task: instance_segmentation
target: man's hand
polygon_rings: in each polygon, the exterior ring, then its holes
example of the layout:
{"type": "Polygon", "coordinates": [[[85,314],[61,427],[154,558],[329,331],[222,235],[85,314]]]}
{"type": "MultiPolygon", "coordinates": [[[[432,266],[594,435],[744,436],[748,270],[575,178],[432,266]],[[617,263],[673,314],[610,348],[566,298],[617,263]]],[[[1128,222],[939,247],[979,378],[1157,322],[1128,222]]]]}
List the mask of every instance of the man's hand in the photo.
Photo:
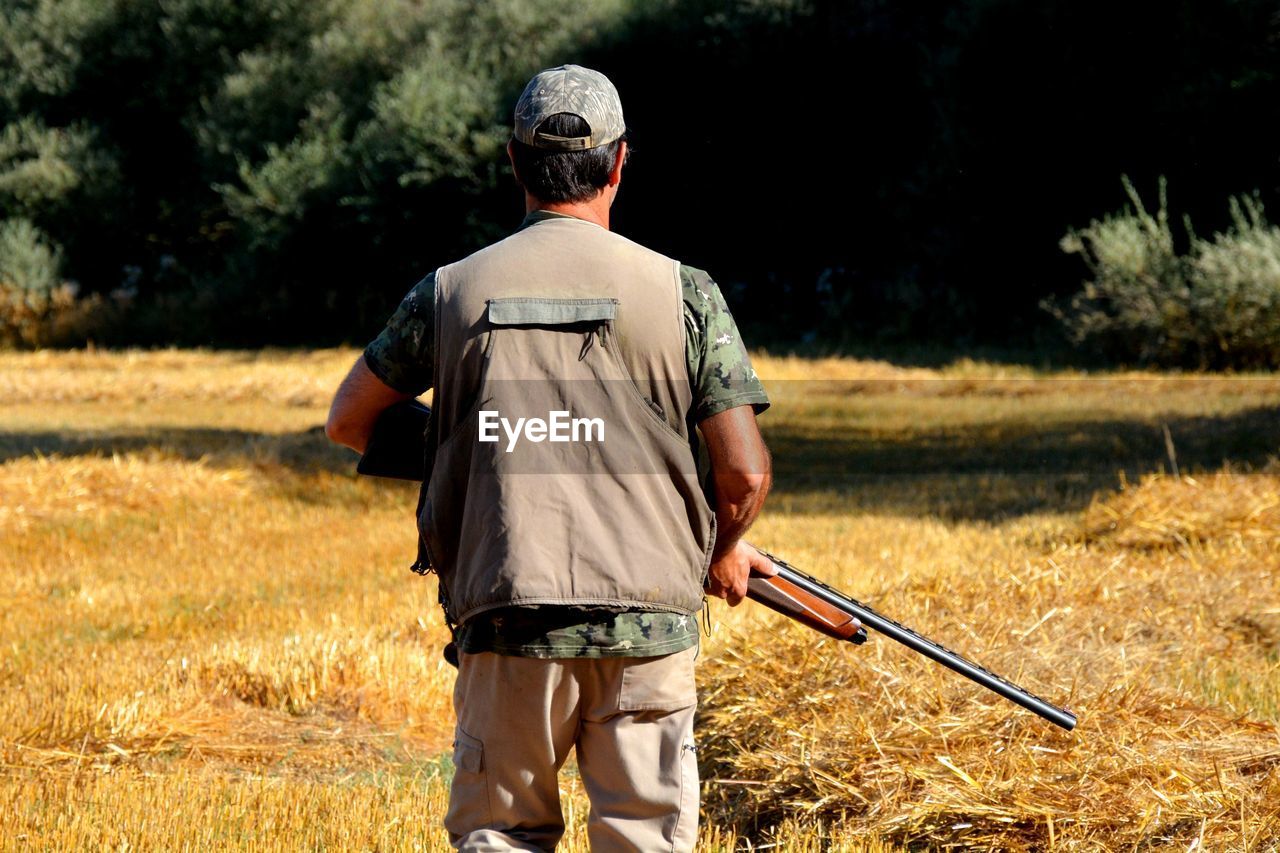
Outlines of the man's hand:
{"type": "Polygon", "coordinates": [[[724,598],[730,606],[737,606],[747,594],[748,580],[753,570],[761,576],[772,576],[777,574],[777,569],[771,561],[750,545],[739,540],[735,545],[722,555],[713,558],[709,570],[707,592],[714,596],[724,598]]]}

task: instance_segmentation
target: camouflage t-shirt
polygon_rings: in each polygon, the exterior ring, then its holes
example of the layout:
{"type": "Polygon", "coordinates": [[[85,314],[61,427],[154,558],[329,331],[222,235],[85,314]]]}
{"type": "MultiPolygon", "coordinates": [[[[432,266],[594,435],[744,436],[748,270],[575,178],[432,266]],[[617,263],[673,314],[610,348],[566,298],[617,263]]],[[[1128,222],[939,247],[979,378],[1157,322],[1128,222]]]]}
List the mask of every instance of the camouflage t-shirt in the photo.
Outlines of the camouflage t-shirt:
{"type": "MultiPolygon", "coordinates": [[[[468,653],[491,652],[516,656],[550,658],[579,657],[640,657],[670,654],[697,644],[697,619],[672,613],[559,606],[509,607],[479,615],[461,627],[457,639],[461,650],[468,653]]],[[[751,404],[759,414],[770,405],[719,288],[706,272],[681,264],[687,363],[694,401],[692,417],[694,424],[730,408],[751,404]]],[[[379,379],[396,390],[416,396],[431,387],[434,351],[434,272],[416,284],[363,355],[367,366],[379,379]]],[[[534,212],[527,217],[521,227],[561,214],[534,212]]]]}

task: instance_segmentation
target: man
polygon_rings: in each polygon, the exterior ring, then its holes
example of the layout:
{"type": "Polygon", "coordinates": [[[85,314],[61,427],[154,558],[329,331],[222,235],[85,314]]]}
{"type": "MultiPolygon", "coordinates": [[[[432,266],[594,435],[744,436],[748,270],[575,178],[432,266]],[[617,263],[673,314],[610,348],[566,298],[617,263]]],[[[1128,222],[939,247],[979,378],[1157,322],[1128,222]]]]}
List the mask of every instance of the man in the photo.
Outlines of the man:
{"type": "Polygon", "coordinates": [[[339,387],[325,430],[331,439],[363,452],[377,417],[386,407],[434,387],[435,466],[418,523],[461,651],[454,700],[457,717],[454,776],[445,824],[455,848],[469,850],[550,850],[564,833],[556,776],[572,746],[592,808],[587,831],[596,850],[691,850],[697,834],[698,780],[691,728],[696,704],[693,668],[703,590],[738,605],[752,570],[772,575],[772,565],[739,539],[758,514],[770,484],[770,461],[754,419],[768,404],[719,290],[709,276],[609,232],[609,215],[628,155],[622,111],[615,87],[598,72],[571,65],[543,71],[531,80],[517,104],[509,158],[525,194],[527,217],[518,232],[457,263],[442,267],[417,284],[339,387]],[[706,446],[713,511],[696,470],[697,425],[706,446]],[[583,415],[556,437],[556,417],[583,415]]]}

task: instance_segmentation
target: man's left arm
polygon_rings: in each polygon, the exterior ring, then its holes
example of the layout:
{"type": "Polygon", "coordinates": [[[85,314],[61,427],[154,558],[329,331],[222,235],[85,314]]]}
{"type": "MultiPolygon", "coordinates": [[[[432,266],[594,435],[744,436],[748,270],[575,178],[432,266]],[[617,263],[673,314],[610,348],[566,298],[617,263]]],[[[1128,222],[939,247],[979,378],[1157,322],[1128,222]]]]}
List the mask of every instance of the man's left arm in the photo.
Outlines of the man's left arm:
{"type": "Polygon", "coordinates": [[[363,454],[380,414],[390,406],[423,393],[432,383],[434,344],[434,306],[435,282],[433,273],[418,282],[403,300],[382,331],[369,345],[344,378],[333,400],[325,427],[326,436],[363,454]]]}
{"type": "Polygon", "coordinates": [[[365,359],[361,355],[341,383],[332,402],[325,428],[326,436],[333,441],[351,448],[363,454],[378,418],[385,409],[394,404],[415,396],[398,391],[382,382],[367,366],[365,359]]]}

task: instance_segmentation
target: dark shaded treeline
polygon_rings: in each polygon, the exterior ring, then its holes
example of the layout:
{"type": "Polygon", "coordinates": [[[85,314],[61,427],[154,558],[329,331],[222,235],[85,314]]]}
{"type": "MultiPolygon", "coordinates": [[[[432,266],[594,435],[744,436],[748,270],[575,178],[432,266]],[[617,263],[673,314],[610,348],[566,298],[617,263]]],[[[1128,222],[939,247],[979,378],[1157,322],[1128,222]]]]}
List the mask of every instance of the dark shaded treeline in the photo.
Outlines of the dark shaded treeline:
{"type": "Polygon", "coordinates": [[[954,4],[778,0],[552,3],[491,2],[309,3],[300,0],[105,2],[95,7],[3,0],[0,115],[7,125],[0,153],[0,218],[28,217],[64,250],[64,272],[92,291],[135,285],[136,305],[106,341],[250,344],[365,341],[418,276],[514,226],[522,213],[502,152],[510,107],[530,72],[569,59],[608,72],[622,92],[636,152],[616,213],[618,230],[716,275],[753,342],[849,345],[903,340],[1034,347],[1049,329],[1038,300],[1075,289],[1085,270],[1056,246],[1066,229],[1122,207],[1121,173],[1153,196],[1158,175],[1168,175],[1172,209],[1191,216],[1201,234],[1225,225],[1227,195],[1259,189],[1268,201],[1280,191],[1280,158],[1271,126],[1280,98],[1280,14],[1273,0],[1146,2],[983,0],[954,4]],[[77,179],[41,176],[50,150],[77,179]]]}

